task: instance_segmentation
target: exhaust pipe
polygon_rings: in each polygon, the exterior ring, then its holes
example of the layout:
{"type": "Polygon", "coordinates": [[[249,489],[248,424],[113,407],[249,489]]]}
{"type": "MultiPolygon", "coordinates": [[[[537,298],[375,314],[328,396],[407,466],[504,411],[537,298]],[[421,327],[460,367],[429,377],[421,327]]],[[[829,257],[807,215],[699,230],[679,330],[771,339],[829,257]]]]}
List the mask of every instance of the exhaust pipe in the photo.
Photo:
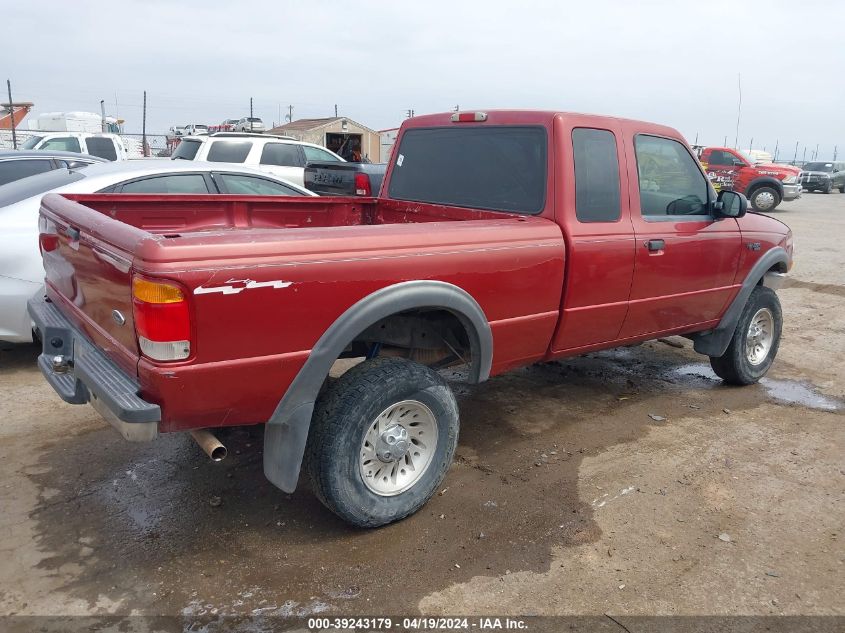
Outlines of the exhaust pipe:
{"type": "Polygon", "coordinates": [[[190,431],[191,436],[207,455],[215,462],[221,462],[227,455],[227,448],[218,440],[214,434],[207,430],[203,429],[190,431]]]}

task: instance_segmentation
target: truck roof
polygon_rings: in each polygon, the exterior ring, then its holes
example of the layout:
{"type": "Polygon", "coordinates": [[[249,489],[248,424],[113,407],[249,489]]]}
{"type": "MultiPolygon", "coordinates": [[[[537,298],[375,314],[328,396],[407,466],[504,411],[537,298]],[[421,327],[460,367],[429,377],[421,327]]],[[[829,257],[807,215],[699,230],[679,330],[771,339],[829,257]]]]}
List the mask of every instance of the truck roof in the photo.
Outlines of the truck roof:
{"type": "MultiPolygon", "coordinates": [[[[654,123],[612,116],[551,110],[501,110],[480,108],[469,110],[461,110],[461,114],[476,112],[483,112],[488,116],[485,122],[469,122],[462,125],[484,125],[485,123],[493,125],[551,125],[552,121],[557,117],[573,120],[584,119],[585,126],[594,127],[597,121],[605,121],[620,124],[624,127],[635,126],[640,130],[659,135],[681,136],[678,131],[670,127],[654,123]]],[[[402,126],[408,128],[452,125],[457,125],[452,121],[452,117],[456,112],[448,112],[416,116],[406,121],[402,126]]]]}

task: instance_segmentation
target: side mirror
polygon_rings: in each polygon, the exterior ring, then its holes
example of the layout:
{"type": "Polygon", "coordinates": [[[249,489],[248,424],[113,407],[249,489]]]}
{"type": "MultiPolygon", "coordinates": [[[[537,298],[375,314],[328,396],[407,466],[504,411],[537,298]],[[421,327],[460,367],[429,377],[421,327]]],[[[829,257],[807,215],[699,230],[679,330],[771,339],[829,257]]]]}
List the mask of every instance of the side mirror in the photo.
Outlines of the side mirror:
{"type": "Polygon", "coordinates": [[[734,191],[723,190],[718,193],[717,199],[714,205],[714,210],[717,217],[741,218],[746,214],[748,205],[746,197],[742,194],[734,191]]]}

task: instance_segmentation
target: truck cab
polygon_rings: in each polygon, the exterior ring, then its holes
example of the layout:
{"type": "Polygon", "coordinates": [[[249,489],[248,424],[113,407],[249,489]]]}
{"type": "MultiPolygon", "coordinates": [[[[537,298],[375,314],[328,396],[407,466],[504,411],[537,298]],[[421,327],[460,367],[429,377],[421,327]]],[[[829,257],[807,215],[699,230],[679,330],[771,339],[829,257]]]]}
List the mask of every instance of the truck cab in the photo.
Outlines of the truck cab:
{"type": "Polygon", "coordinates": [[[744,194],[754,210],[762,212],[774,210],[781,202],[794,200],[801,196],[801,185],[799,181],[800,169],[793,166],[759,162],[742,152],[728,147],[706,147],[701,151],[700,161],[713,185],[716,190],[733,190],[744,194]]]}

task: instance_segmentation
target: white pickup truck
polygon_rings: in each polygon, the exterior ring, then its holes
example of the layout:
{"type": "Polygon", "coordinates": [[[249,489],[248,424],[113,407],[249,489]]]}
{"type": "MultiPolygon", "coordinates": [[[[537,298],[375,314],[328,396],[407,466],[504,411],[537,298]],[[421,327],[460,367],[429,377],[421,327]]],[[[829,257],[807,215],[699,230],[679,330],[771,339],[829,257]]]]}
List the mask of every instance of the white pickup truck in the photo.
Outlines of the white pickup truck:
{"type": "Polygon", "coordinates": [[[123,139],[118,134],[62,131],[64,132],[36,132],[25,141],[20,148],[30,150],[54,150],[67,151],[87,154],[111,161],[123,161],[129,159],[130,153],[123,139]]]}

